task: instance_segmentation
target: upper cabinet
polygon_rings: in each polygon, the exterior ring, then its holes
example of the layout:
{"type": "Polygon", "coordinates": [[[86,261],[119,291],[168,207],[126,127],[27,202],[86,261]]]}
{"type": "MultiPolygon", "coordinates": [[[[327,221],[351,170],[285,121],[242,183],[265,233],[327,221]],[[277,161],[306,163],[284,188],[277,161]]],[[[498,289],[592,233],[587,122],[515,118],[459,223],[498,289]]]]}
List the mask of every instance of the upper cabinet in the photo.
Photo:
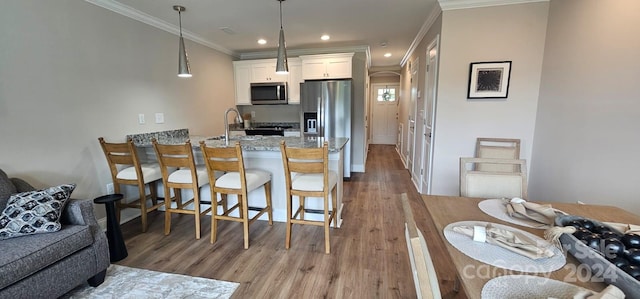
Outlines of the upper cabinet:
{"type": "Polygon", "coordinates": [[[250,64],[242,63],[239,61],[233,61],[234,68],[235,92],[235,99],[236,105],[251,105],[250,94],[251,72],[251,68],[250,64]]]}
{"type": "Polygon", "coordinates": [[[324,79],[333,79],[352,78],[352,58],[355,53],[341,53],[338,54],[308,55],[300,56],[302,63],[302,76],[303,80],[324,79]]]}
{"type": "Polygon", "coordinates": [[[250,87],[251,83],[279,82],[287,82],[288,88],[288,104],[300,104],[300,84],[305,80],[328,79],[341,79],[352,78],[352,60],[354,53],[340,53],[338,54],[306,55],[288,59],[289,74],[281,75],[275,73],[276,59],[242,60],[233,62],[235,83],[236,101],[236,105],[251,105],[250,92],[250,87]]]}
{"type": "Polygon", "coordinates": [[[278,82],[287,82],[288,78],[288,74],[276,74],[275,70],[276,68],[276,59],[265,59],[251,64],[251,83],[278,82]]]}
{"type": "Polygon", "coordinates": [[[302,75],[302,69],[301,62],[299,58],[289,58],[288,61],[289,72],[288,89],[288,104],[300,104],[300,84],[304,82],[302,75]]]}
{"type": "Polygon", "coordinates": [[[250,92],[250,87],[251,83],[279,82],[287,82],[288,88],[288,102],[291,104],[300,104],[300,83],[303,82],[302,76],[300,58],[291,58],[288,60],[289,70],[289,74],[280,75],[275,73],[276,63],[276,59],[244,60],[233,62],[234,70],[235,87],[236,95],[236,105],[251,105],[250,92]]]}

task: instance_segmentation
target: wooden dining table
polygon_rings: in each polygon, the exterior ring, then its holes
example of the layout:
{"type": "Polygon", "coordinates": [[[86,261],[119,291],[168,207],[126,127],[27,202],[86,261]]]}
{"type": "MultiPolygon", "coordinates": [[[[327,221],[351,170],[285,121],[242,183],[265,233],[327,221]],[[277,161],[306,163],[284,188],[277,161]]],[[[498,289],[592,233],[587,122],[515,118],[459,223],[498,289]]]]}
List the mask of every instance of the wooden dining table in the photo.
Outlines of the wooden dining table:
{"type": "MultiPolygon", "coordinates": [[[[607,285],[597,278],[584,273],[585,267],[580,267],[580,262],[568,253],[567,262],[561,269],[548,273],[521,273],[516,271],[499,268],[478,261],[464,254],[449,243],[444,236],[444,229],[448,224],[461,221],[480,221],[491,222],[506,225],[529,232],[544,239],[544,230],[522,226],[497,219],[483,212],[477,205],[484,199],[449,196],[422,195],[422,198],[441,238],[451,258],[456,269],[459,281],[465,293],[468,298],[480,298],[483,286],[492,278],[504,275],[515,274],[523,274],[543,276],[548,278],[566,282],[600,292],[607,285]]],[[[546,202],[556,208],[569,214],[584,217],[602,222],[611,222],[640,224],[640,216],[634,214],[617,207],[612,206],[554,202],[546,202]]]]}

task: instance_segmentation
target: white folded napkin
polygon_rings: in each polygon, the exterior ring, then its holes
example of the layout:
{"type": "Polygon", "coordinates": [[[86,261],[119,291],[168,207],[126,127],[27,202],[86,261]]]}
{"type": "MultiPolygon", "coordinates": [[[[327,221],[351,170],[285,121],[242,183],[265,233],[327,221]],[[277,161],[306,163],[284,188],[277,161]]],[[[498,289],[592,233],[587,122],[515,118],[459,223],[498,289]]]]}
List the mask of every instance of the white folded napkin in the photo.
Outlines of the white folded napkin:
{"type": "Polygon", "coordinates": [[[553,226],[555,221],[556,212],[565,213],[553,208],[550,204],[538,204],[533,202],[529,202],[520,198],[515,198],[511,199],[505,199],[505,203],[508,215],[512,217],[530,221],[535,225],[546,225],[553,226]]]}
{"type": "Polygon", "coordinates": [[[484,242],[498,246],[532,259],[540,259],[554,256],[553,251],[543,246],[538,246],[536,241],[519,232],[493,227],[490,223],[485,226],[459,226],[453,227],[453,231],[459,233],[472,237],[475,241],[484,242]]]}
{"type": "MultiPolygon", "coordinates": [[[[597,292],[582,288],[581,290],[574,294],[573,299],[624,299],[625,295],[620,289],[613,285],[609,285],[601,292],[597,292]]],[[[551,299],[556,299],[554,298],[548,298],[551,299]]]]}
{"type": "Polygon", "coordinates": [[[630,224],[619,223],[609,222],[603,222],[603,224],[608,225],[608,226],[617,230],[623,233],[629,233],[640,234],[640,225],[630,224]]]}

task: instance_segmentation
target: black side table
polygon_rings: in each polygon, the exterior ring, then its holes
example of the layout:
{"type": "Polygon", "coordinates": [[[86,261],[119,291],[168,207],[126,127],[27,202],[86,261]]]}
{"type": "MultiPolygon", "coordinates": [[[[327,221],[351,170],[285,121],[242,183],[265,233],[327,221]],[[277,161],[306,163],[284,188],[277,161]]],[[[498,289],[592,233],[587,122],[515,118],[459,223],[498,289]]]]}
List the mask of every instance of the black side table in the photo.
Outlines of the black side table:
{"type": "Polygon", "coordinates": [[[107,229],[106,233],[108,240],[110,256],[110,262],[116,262],[128,257],[128,253],[123,239],[119,224],[117,220],[115,203],[123,198],[123,194],[111,194],[98,197],[94,199],[94,203],[101,204],[105,204],[107,221],[107,229]]]}

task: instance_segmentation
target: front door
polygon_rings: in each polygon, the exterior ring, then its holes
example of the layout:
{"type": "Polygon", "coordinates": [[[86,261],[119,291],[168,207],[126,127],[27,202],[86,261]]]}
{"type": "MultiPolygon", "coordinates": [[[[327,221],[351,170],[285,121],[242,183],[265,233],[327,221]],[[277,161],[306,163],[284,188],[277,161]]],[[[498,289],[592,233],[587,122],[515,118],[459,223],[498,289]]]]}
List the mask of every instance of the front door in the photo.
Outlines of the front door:
{"type": "Polygon", "coordinates": [[[396,97],[399,86],[394,84],[392,85],[374,84],[372,89],[373,95],[371,96],[373,109],[372,114],[372,136],[373,134],[372,143],[375,144],[396,144],[398,126],[397,113],[397,99],[396,97]]]}

